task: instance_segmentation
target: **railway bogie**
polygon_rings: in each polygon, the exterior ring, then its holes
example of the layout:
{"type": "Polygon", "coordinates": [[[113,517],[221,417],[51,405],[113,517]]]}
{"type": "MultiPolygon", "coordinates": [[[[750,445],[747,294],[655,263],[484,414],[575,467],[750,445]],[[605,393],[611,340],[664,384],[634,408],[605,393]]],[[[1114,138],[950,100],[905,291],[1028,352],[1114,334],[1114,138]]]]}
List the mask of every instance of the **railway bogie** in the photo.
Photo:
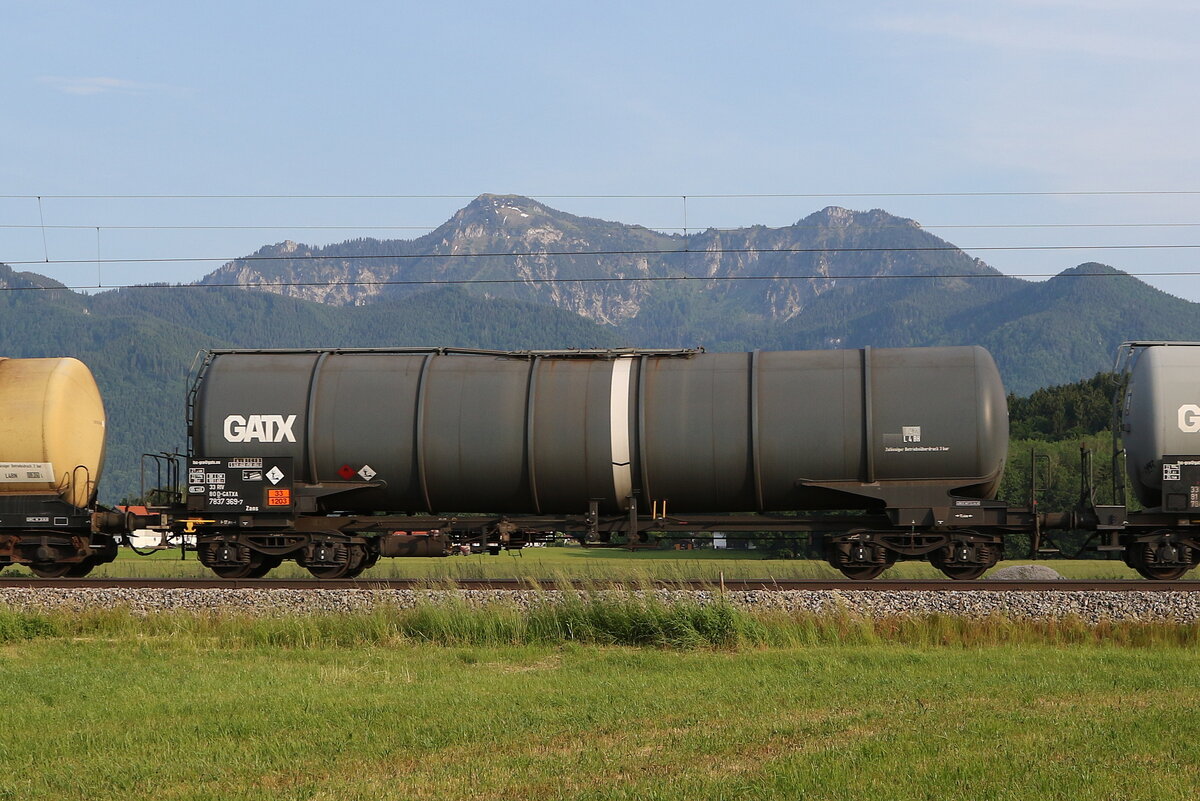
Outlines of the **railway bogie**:
{"type": "Polygon", "coordinates": [[[1192,534],[1169,529],[1162,529],[1127,537],[1124,544],[1123,556],[1125,563],[1145,578],[1159,580],[1173,580],[1181,577],[1200,563],[1200,544],[1192,534]]]}
{"type": "Polygon", "coordinates": [[[1003,554],[1003,538],[1001,534],[968,530],[880,531],[854,530],[843,535],[831,534],[824,538],[826,561],[850,579],[875,579],[898,560],[926,560],[952,579],[976,579],[997,563],[1003,554]]]}
{"type": "MultiPolygon", "coordinates": [[[[260,578],[286,561],[294,561],[317,578],[339,579],[354,578],[375,565],[381,557],[421,556],[426,557],[447,555],[450,545],[450,539],[440,532],[424,532],[420,534],[386,531],[345,532],[334,529],[301,531],[293,529],[287,531],[273,530],[254,531],[238,530],[206,532],[198,537],[196,547],[199,560],[220,576],[228,578],[260,578]]],[[[335,518],[324,518],[327,523],[344,522],[335,518]]],[[[314,518],[299,523],[317,523],[314,518]]]]}

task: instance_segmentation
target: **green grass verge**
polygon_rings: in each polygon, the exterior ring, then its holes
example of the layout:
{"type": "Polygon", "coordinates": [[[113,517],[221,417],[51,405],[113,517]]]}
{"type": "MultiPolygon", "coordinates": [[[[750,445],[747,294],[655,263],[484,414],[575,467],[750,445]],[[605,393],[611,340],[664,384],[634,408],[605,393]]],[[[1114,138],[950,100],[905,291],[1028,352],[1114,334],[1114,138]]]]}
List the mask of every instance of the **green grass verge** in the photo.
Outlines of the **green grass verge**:
{"type": "Polygon", "coordinates": [[[845,612],[822,614],[746,609],[718,597],[707,603],[691,600],[667,600],[654,593],[619,591],[540,596],[521,606],[507,601],[475,606],[452,593],[425,598],[409,609],[383,605],[364,611],[335,614],[280,614],[260,617],[233,610],[178,611],[137,614],[126,608],[34,612],[0,606],[0,644],[42,639],[168,638],[226,645],[296,647],[392,646],[414,644],[497,647],[551,645],[646,646],[681,649],[709,648],[728,649],[890,644],[976,648],[1013,645],[1064,646],[1096,644],[1133,647],[1190,647],[1200,644],[1200,624],[1167,621],[1090,623],[1077,618],[1022,620],[1000,615],[974,618],[946,615],[869,617],[845,612]]]}
{"type": "MultiPolygon", "coordinates": [[[[815,633],[805,646],[662,649],[578,644],[485,645],[505,638],[422,621],[421,610],[401,625],[399,613],[263,621],[211,615],[157,615],[142,621],[122,612],[76,616],[3,614],[0,662],[8,702],[0,732],[0,799],[681,799],[860,799],[1193,799],[1200,772],[1200,657],[1193,635],[1118,641],[1093,634],[1072,648],[1058,629],[1025,636],[1023,644],[985,644],[966,627],[939,618],[902,625],[834,618],[791,621],[815,633]]],[[[784,623],[758,621],[767,632],[784,623]]]]}

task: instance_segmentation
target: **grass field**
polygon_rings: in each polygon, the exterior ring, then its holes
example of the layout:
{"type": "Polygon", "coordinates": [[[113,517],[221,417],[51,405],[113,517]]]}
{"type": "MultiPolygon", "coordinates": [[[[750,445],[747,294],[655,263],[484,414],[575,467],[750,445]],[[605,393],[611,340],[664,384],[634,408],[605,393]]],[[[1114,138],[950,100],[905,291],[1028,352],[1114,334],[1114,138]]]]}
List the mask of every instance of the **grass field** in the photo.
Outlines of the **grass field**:
{"type": "Polygon", "coordinates": [[[829,619],[762,620],[767,637],[738,636],[730,647],[631,647],[548,640],[540,644],[506,644],[497,622],[450,612],[421,621],[418,613],[268,621],[161,615],[142,622],[114,612],[77,618],[0,613],[0,670],[8,702],[0,732],[0,799],[797,799],[1192,799],[1200,782],[1200,660],[1196,627],[1018,628],[992,620],[973,626],[943,619],[908,625],[829,619]],[[770,644],[790,628],[797,634],[791,645],[770,644]]]}
{"type": "MultiPolygon", "coordinates": [[[[710,550],[677,551],[564,548],[528,548],[495,556],[485,554],[439,558],[382,559],[377,566],[363,574],[363,578],[428,578],[432,580],[523,577],[543,579],[564,576],[592,579],[706,579],[716,581],[722,573],[726,578],[783,579],[842,578],[840,573],[822,561],[766,559],[754,552],[710,550]]],[[[161,552],[142,558],[123,548],[116,562],[94,569],[92,576],[131,577],[161,577],[212,576],[211,572],[202,566],[191,552],[181,561],[178,551],[161,552]]],[[[1069,578],[1092,579],[1139,579],[1138,575],[1119,560],[1050,560],[1039,562],[1069,578]]],[[[881,578],[945,578],[941,572],[925,562],[901,562],[886,572],[881,578]]],[[[310,577],[306,571],[290,561],[270,573],[271,577],[310,577]]],[[[26,569],[11,566],[2,573],[6,576],[30,575],[26,569]]],[[[1013,560],[998,565],[1029,564],[1028,560],[1013,560]]],[[[1198,576],[1194,570],[1187,578],[1198,576]]]]}

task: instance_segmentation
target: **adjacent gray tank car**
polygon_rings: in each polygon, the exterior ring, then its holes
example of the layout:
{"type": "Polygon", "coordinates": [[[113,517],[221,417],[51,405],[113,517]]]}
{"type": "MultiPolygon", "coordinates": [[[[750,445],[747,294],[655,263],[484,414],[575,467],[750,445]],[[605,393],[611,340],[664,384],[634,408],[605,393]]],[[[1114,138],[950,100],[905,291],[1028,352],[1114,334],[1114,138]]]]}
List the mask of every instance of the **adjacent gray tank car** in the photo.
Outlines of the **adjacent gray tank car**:
{"type": "Polygon", "coordinates": [[[1130,511],[1125,507],[1123,488],[1116,490],[1117,505],[1096,508],[1099,519],[1098,532],[1108,536],[1102,550],[1120,550],[1128,564],[1148,579],[1177,579],[1200,562],[1200,539],[1195,521],[1200,520],[1200,342],[1124,342],[1118,354],[1118,372],[1125,376],[1125,390],[1117,409],[1120,419],[1117,457],[1123,445],[1127,479],[1144,510],[1130,511]]]}
{"type": "Polygon", "coordinates": [[[914,504],[914,489],[943,502],[949,493],[978,498],[993,498],[1005,461],[1008,438],[1006,399],[992,356],[979,346],[838,351],[727,353],[624,351],[549,353],[510,353],[439,350],[305,351],[219,351],[211,354],[195,388],[191,447],[195,457],[289,457],[302,485],[359,481],[358,491],[323,498],[317,508],[347,511],[575,513],[596,499],[601,513],[613,514],[662,502],[680,512],[743,512],[914,504]]]}
{"type": "Polygon", "coordinates": [[[1122,411],[1122,434],[1127,456],[1127,471],[1137,498],[1146,508],[1163,505],[1164,463],[1173,464],[1179,460],[1171,458],[1181,455],[1197,458],[1200,453],[1200,343],[1132,343],[1127,386],[1122,411]]]}

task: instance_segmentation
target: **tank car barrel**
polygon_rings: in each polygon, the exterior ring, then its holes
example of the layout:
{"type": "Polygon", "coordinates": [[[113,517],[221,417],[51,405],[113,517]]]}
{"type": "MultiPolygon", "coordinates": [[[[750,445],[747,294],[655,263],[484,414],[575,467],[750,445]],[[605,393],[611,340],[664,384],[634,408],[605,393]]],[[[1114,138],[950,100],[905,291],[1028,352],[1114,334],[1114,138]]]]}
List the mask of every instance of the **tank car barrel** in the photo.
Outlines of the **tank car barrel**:
{"type": "Polygon", "coordinates": [[[83,576],[99,563],[111,561],[116,555],[116,542],[107,532],[94,530],[92,518],[104,454],[106,418],[100,392],[88,367],[74,358],[0,359],[0,566],[21,563],[43,577],[83,576]]]}
{"type": "Polygon", "coordinates": [[[843,507],[858,485],[928,485],[943,498],[948,491],[982,499],[994,496],[1007,450],[1006,396],[993,360],[981,347],[845,351],[722,353],[639,351],[492,353],[436,351],[216,351],[195,384],[191,438],[195,457],[289,457],[303,486],[340,480],[375,484],[317,505],[348,511],[488,511],[519,513],[571,513],[597,498],[602,513],[615,514],[668,499],[674,509],[702,512],[750,512],[843,507]]]}

